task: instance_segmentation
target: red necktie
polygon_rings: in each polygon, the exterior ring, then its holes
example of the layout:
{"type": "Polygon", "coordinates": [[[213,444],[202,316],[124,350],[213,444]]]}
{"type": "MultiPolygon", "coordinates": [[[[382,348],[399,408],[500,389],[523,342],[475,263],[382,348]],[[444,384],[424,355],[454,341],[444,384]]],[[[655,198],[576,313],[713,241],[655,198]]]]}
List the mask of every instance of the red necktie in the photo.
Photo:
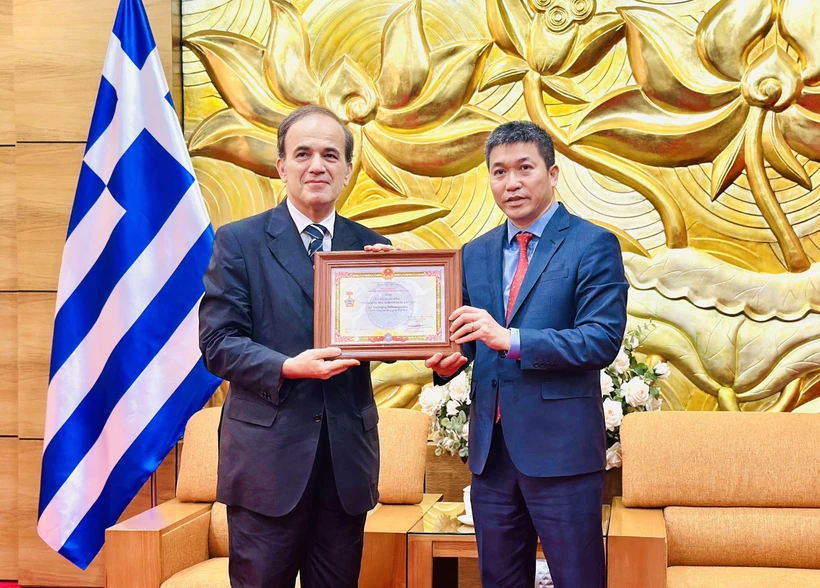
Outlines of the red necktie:
{"type": "MultiPolygon", "coordinates": [[[[528,244],[534,235],[528,232],[520,232],[514,236],[519,246],[519,257],[516,269],[511,285],[505,319],[508,325],[521,286],[528,268],[528,244]]],[[[500,400],[497,396],[497,406],[495,423],[499,421],[501,417],[500,412],[500,400]]]]}

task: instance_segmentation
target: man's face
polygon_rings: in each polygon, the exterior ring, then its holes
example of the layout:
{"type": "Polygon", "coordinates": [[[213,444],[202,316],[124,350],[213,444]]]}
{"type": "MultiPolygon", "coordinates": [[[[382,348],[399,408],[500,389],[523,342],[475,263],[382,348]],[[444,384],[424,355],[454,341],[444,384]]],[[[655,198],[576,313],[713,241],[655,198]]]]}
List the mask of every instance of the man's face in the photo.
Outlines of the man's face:
{"type": "Polygon", "coordinates": [[[554,202],[554,189],[558,181],[559,170],[555,164],[550,169],[539,153],[535,143],[513,143],[497,146],[491,150],[489,160],[490,182],[496,204],[517,227],[523,229],[528,227],[544,213],[554,202]]]}
{"type": "Polygon", "coordinates": [[[286,185],[288,198],[302,212],[310,217],[311,210],[318,212],[328,209],[328,214],[350,179],[352,166],[345,161],[345,138],[343,129],[338,123],[329,117],[321,114],[313,114],[299,120],[290,127],[285,139],[285,157],[277,159],[277,167],[281,179],[286,185]]]}

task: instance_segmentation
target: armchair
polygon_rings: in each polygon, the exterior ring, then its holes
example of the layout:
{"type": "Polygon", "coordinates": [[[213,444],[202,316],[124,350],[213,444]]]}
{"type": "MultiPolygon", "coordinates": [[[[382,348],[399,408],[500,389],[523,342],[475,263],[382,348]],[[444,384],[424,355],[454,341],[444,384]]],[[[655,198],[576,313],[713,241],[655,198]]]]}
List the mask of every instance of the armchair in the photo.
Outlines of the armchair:
{"type": "MultiPolygon", "coordinates": [[[[227,515],[225,505],[215,502],[218,458],[217,433],[221,408],[210,408],[199,411],[190,419],[185,432],[176,498],[106,530],[106,587],[113,588],[229,588],[227,515]]],[[[359,585],[368,588],[397,588],[405,585],[406,533],[441,496],[423,494],[424,467],[429,418],[421,412],[402,409],[381,409],[379,431],[381,449],[380,502],[368,515],[365,530],[363,562],[359,585]]]]}
{"type": "Polygon", "coordinates": [[[613,501],[608,538],[608,588],[807,588],[820,586],[820,420],[816,415],[787,413],[669,412],[630,413],[620,426],[623,452],[623,497],[613,501]]]}

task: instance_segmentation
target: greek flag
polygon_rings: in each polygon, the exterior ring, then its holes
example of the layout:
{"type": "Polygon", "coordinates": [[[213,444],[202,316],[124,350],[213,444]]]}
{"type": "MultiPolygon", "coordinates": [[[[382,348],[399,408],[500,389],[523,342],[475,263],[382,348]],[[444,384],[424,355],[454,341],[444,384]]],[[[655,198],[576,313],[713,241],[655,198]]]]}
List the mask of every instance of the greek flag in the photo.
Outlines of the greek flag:
{"type": "Polygon", "coordinates": [[[213,232],[193,171],[142,0],[121,0],[108,48],[68,228],[58,286],[45,430],[37,532],[50,547],[84,570],[103,546],[105,529],[116,523],[123,511],[179,439],[190,416],[204,405],[220,382],[205,370],[198,346],[198,307],[204,291],[202,278],[211,254],[213,232]]]}

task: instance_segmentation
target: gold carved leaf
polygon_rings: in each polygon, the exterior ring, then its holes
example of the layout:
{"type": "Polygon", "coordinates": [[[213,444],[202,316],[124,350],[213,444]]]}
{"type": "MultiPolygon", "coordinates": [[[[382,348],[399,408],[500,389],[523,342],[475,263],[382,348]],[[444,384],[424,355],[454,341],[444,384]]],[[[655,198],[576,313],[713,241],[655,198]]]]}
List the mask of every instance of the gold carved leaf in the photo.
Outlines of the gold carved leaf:
{"type": "Polygon", "coordinates": [[[631,160],[655,166],[676,167],[711,161],[719,155],[740,129],[748,111],[748,105],[740,98],[718,110],[701,114],[673,114],[658,107],[647,99],[639,88],[627,87],[610,93],[592,105],[588,111],[569,131],[570,143],[581,143],[616,153],[631,160]]]}
{"type": "Polygon", "coordinates": [[[432,381],[432,371],[425,367],[423,361],[402,361],[391,364],[371,362],[371,375],[375,399],[378,405],[382,407],[411,408],[415,405],[422,387],[432,381]]]}
{"type": "Polygon", "coordinates": [[[820,88],[805,86],[802,91],[800,96],[798,99],[798,104],[811,111],[816,114],[820,114],[820,88]]]}
{"type": "Polygon", "coordinates": [[[778,114],[777,118],[784,137],[791,148],[798,153],[816,161],[820,161],[820,143],[817,139],[820,135],[820,114],[816,114],[800,105],[795,105],[778,114]]]}
{"type": "Polygon", "coordinates": [[[185,43],[199,58],[220,95],[228,105],[250,122],[275,130],[287,114],[292,108],[271,95],[264,76],[264,48],[253,40],[230,32],[206,31],[187,36],[185,43]]]}
{"type": "Polygon", "coordinates": [[[362,152],[362,168],[365,172],[376,184],[389,191],[402,195],[407,193],[406,187],[393,166],[388,162],[384,156],[375,149],[365,136],[363,137],[362,152]]]}
{"type": "Polygon", "coordinates": [[[589,21],[580,26],[574,45],[559,74],[566,77],[573,77],[588,71],[604,58],[610,51],[624,36],[624,22],[620,15],[611,13],[603,13],[595,16],[589,21]]]}
{"type": "Polygon", "coordinates": [[[369,201],[353,206],[345,206],[343,210],[344,216],[362,224],[382,234],[392,234],[413,230],[449,213],[450,209],[442,205],[424,200],[406,197],[398,199],[386,199],[379,201],[369,201]]]}
{"type": "Polygon", "coordinates": [[[654,9],[642,8],[626,8],[618,10],[626,23],[626,35],[629,59],[635,79],[649,99],[675,112],[705,112],[730,103],[739,93],[738,83],[721,80],[706,69],[698,56],[694,34],[670,16],[654,9]]]}
{"type": "Polygon", "coordinates": [[[720,0],[708,11],[699,24],[696,35],[697,39],[697,50],[705,65],[716,74],[733,81],[739,81],[747,67],[749,54],[756,44],[765,37],[773,23],[774,8],[771,0],[720,0]]]}
{"type": "Polygon", "coordinates": [[[567,104],[585,104],[589,103],[589,98],[585,91],[575,82],[572,79],[560,76],[542,76],[542,88],[547,94],[560,101],[567,104]]]}
{"type": "Polygon", "coordinates": [[[251,124],[232,109],[224,109],[209,117],[199,125],[190,138],[188,146],[191,155],[208,157],[232,163],[269,178],[279,178],[276,163],[278,157],[277,134],[251,124]]]}
{"type": "Polygon", "coordinates": [[[776,318],[782,321],[796,321],[814,313],[820,313],[820,268],[816,263],[808,270],[799,274],[787,273],[769,274],[746,270],[724,263],[717,263],[711,255],[695,249],[689,248],[680,250],[656,252],[651,259],[624,253],[627,277],[633,289],[642,290],[656,290],[665,297],[672,299],[684,298],[699,308],[715,309],[727,315],[743,315],[760,322],[776,318]]]}
{"type": "Polygon", "coordinates": [[[716,199],[730,186],[739,178],[745,168],[745,152],[744,148],[745,138],[745,133],[739,132],[719,155],[715,159],[712,166],[712,172],[710,180],[710,193],[712,200],[716,199]]]}
{"type": "Polygon", "coordinates": [[[310,66],[310,42],[305,23],[297,9],[288,0],[270,0],[271,12],[271,23],[264,63],[264,70],[274,94],[281,100],[294,106],[310,104],[317,101],[319,84],[310,66]]]}
{"type": "Polygon", "coordinates": [[[453,118],[430,130],[419,133],[394,131],[377,123],[371,123],[364,127],[364,132],[369,141],[394,165],[409,172],[423,176],[444,177],[463,173],[480,164],[484,159],[483,146],[492,130],[504,121],[501,117],[473,106],[464,106],[453,118]]]}
{"type": "Polygon", "coordinates": [[[381,46],[381,68],[376,82],[381,98],[382,107],[391,109],[404,107],[419,96],[427,84],[431,70],[429,46],[422,26],[422,0],[411,0],[397,9],[386,22],[383,32],[381,46]]]}
{"type": "Polygon", "coordinates": [[[811,179],[803,166],[789,147],[780,129],[775,113],[768,113],[762,136],[764,157],[780,175],[800,185],[808,190],[812,189],[811,179]]]}
{"type": "Polygon", "coordinates": [[[526,54],[526,40],[533,20],[523,0],[486,0],[487,23],[491,34],[497,46],[509,54],[523,58],[526,54]]]}
{"type": "Polygon", "coordinates": [[[495,61],[485,69],[478,90],[483,91],[498,86],[521,81],[529,70],[529,66],[523,59],[508,55],[504,55],[495,61]]]}
{"type": "Polygon", "coordinates": [[[817,42],[820,37],[820,4],[815,0],[782,0],[778,22],[780,33],[798,53],[802,67],[802,76],[805,84],[815,84],[820,82],[820,47],[817,42]]]}
{"type": "Polygon", "coordinates": [[[474,94],[480,76],[492,45],[484,42],[450,44],[440,48],[431,54],[432,70],[431,80],[418,99],[398,110],[380,109],[376,120],[383,125],[395,129],[407,129],[424,130],[452,117],[474,94]]]}

